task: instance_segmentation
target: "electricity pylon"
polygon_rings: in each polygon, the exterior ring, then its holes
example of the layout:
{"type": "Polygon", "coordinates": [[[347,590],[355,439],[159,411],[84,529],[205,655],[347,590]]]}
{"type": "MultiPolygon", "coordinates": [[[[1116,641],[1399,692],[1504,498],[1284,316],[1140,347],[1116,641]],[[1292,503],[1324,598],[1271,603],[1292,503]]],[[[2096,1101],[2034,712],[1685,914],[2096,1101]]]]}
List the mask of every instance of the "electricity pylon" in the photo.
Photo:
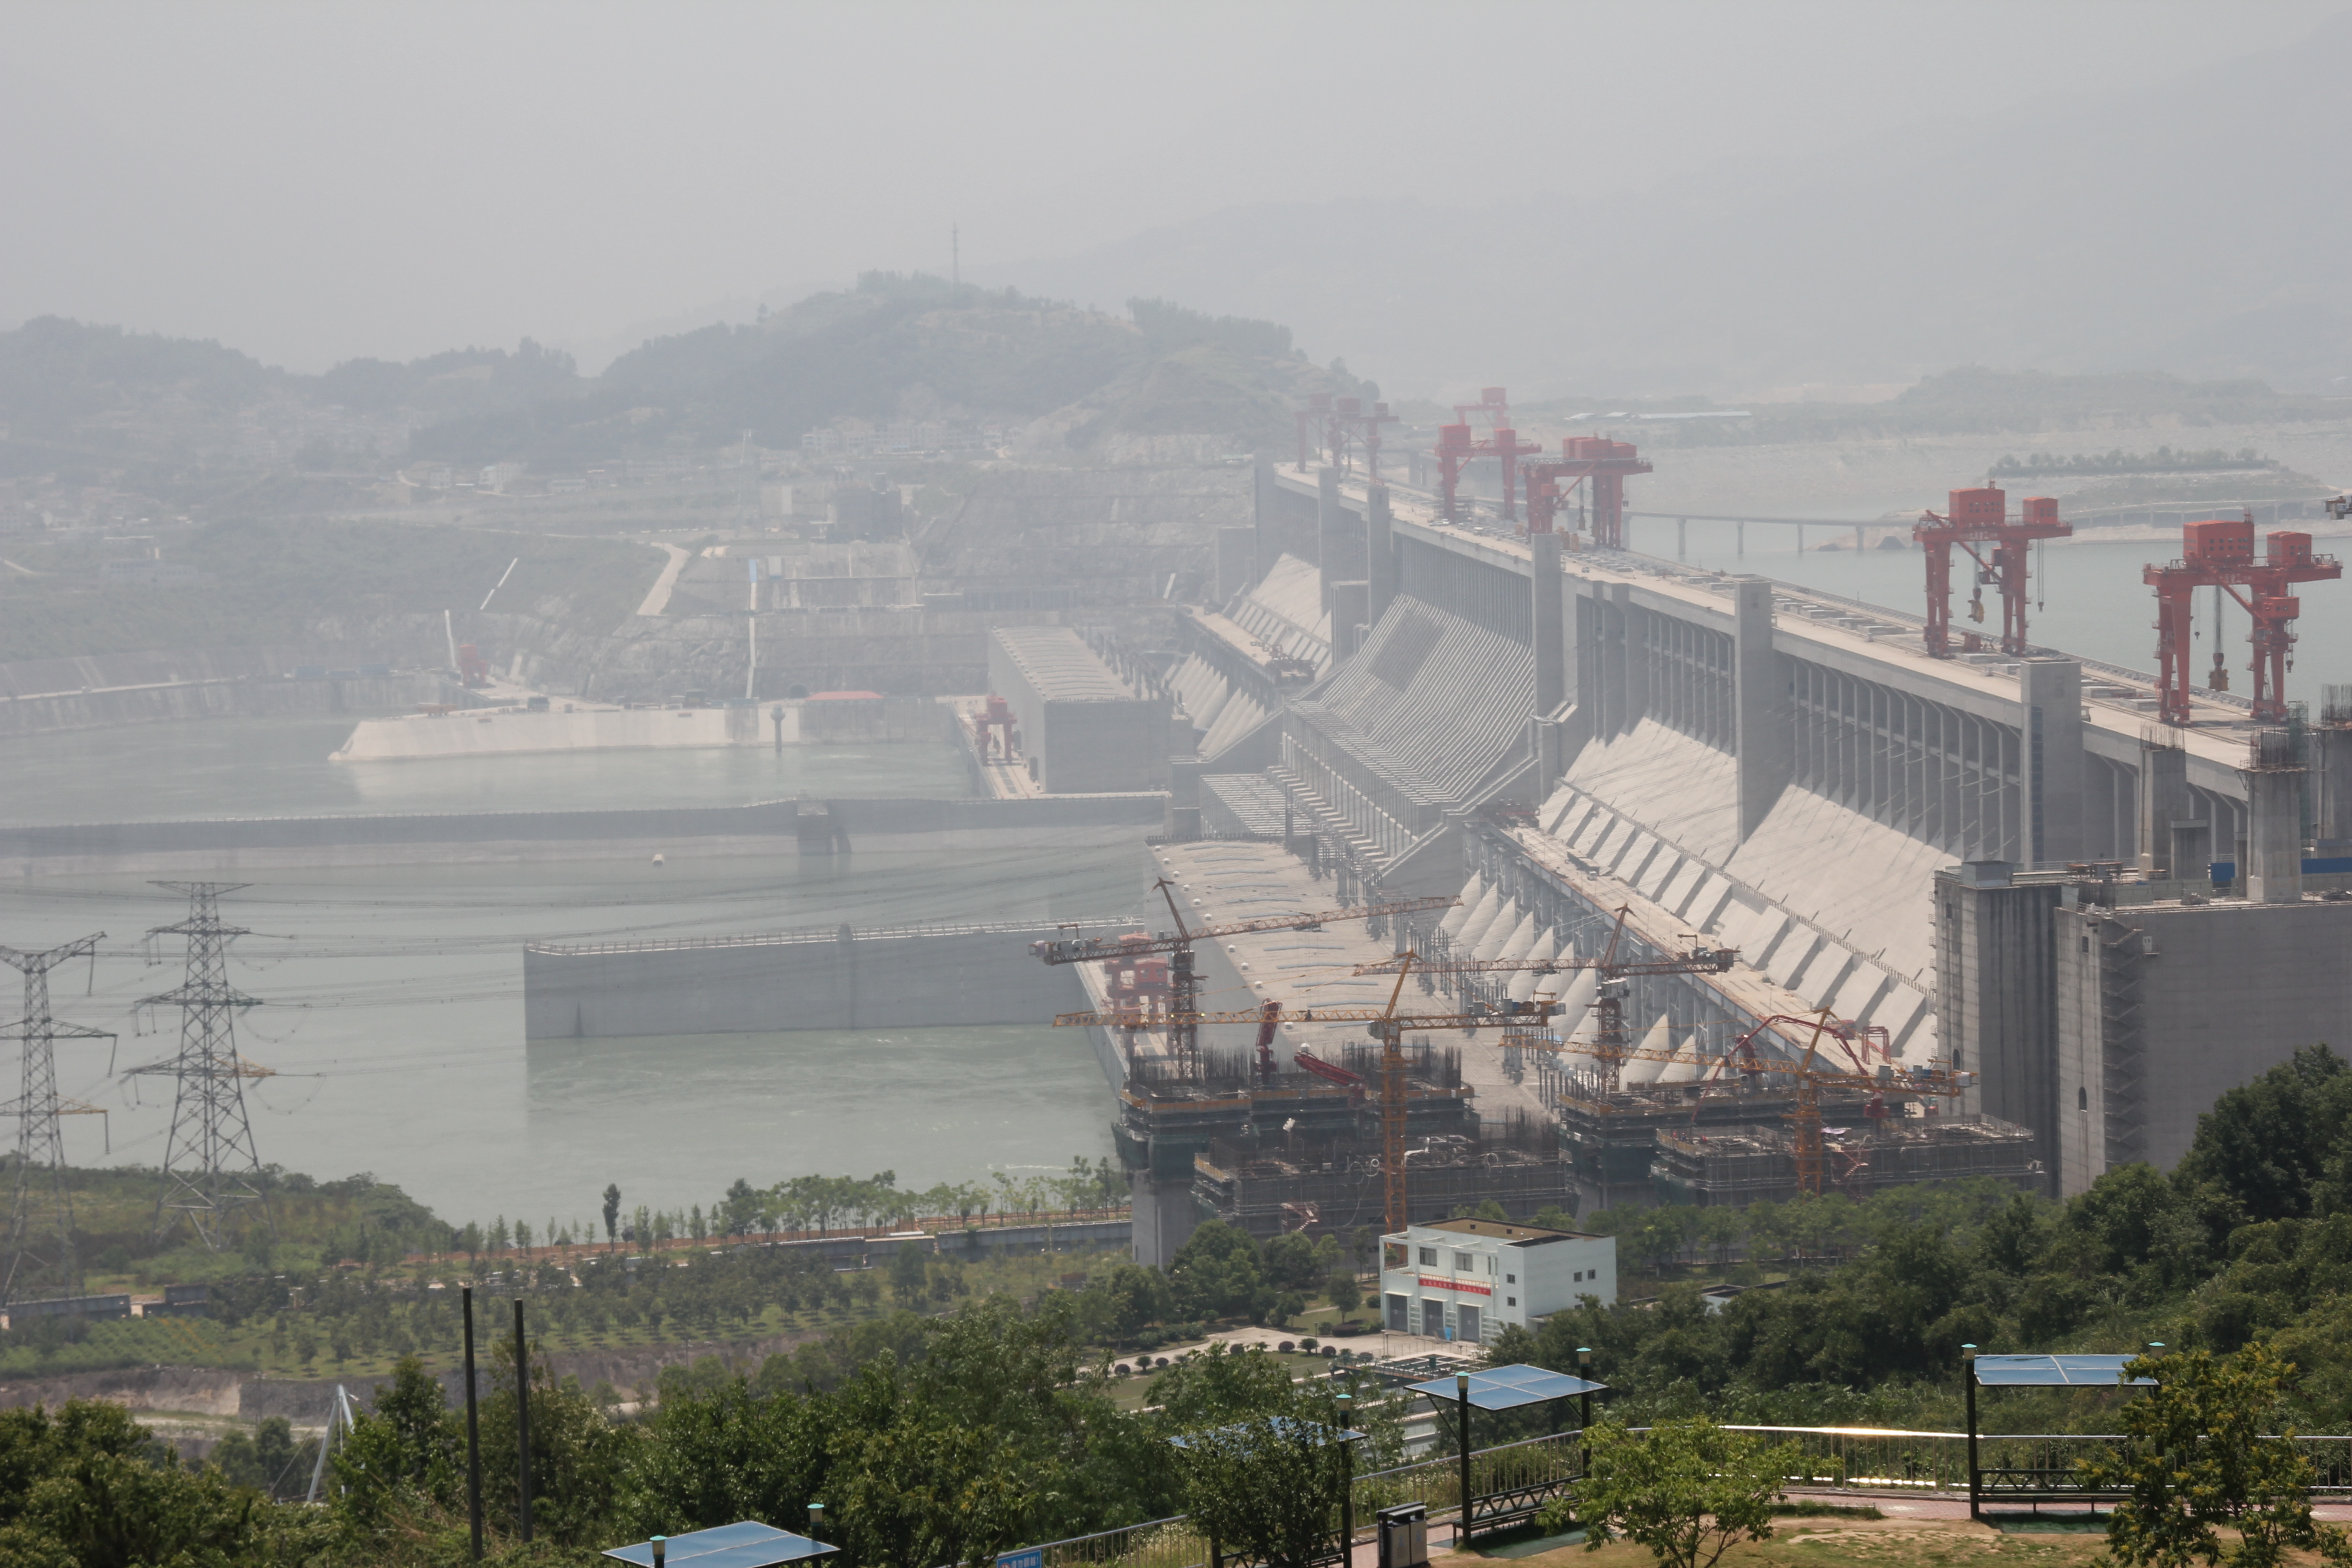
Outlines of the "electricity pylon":
{"type": "Polygon", "coordinates": [[[232,1024],[236,1010],[260,1004],[230,985],[226,970],[226,947],[247,930],[225,925],[217,912],[217,899],[248,884],[158,881],[154,885],[188,894],[191,911],[178,923],[151,929],[148,935],[183,934],[188,941],[184,982],[173,991],[141,999],[141,1005],[176,1005],[183,1012],[182,1040],[177,1058],[132,1069],[132,1074],[172,1075],[176,1080],[175,1106],[163,1163],[164,1182],[153,1233],[159,1241],[184,1218],[209,1249],[222,1247],[234,1214],[246,1204],[267,1204],[253,1179],[260,1168],[242,1090],[242,1079],[271,1075],[238,1058],[232,1024]]]}
{"type": "Polygon", "coordinates": [[[42,1277],[62,1295],[77,1294],[81,1279],[73,1240],[73,1220],[60,1123],[62,1114],[105,1114],[100,1109],[58,1096],[53,1046],[57,1039],[115,1038],[111,1033],[58,1022],[51,1016],[47,976],[50,970],[73,958],[93,954],[103,931],[45,952],[28,952],[0,946],[0,961],[24,974],[24,1011],[19,1026],[0,1032],[0,1039],[17,1039],[22,1050],[21,1095],[13,1106],[18,1117],[14,1195],[5,1271],[0,1277],[0,1306],[16,1301],[19,1292],[42,1277]],[[37,1251],[35,1210],[47,1206],[55,1252],[46,1258],[37,1251]],[[50,1191],[45,1205],[37,1188],[45,1182],[50,1191]]]}

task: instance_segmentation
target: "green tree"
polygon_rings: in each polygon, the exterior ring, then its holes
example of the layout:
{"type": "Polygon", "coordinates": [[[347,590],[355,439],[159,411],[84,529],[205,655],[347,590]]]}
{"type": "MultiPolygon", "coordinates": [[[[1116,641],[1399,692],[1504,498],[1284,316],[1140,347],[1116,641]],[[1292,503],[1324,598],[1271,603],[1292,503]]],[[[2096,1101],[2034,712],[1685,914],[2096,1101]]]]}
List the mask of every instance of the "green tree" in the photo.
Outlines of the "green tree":
{"type": "Polygon", "coordinates": [[[1349,1268],[1333,1270],[1327,1279],[1324,1289],[1325,1297],[1344,1321],[1363,1301],[1363,1292],[1357,1275],[1349,1268]]]}
{"type": "Polygon", "coordinates": [[[1249,1312],[1267,1283],[1260,1266],[1255,1245],[1246,1232],[1212,1218],[1200,1225],[1171,1261],[1169,1275],[1178,1311],[1189,1320],[1249,1312]]]}
{"type": "Polygon", "coordinates": [[[1286,1367],[1279,1359],[1257,1350],[1224,1349],[1221,1343],[1179,1360],[1151,1382],[1148,1401],[1160,1406],[1160,1429],[1173,1436],[1253,1417],[1290,1413],[1296,1386],[1286,1367]]]}
{"type": "Polygon", "coordinates": [[[391,1384],[375,1386],[373,1411],[359,1413],[346,1439],[335,1448],[331,1463],[335,1481],[332,1500],[340,1524],[353,1538],[377,1539],[416,1512],[455,1504],[463,1470],[462,1432],[447,1409],[446,1392],[413,1355],[397,1363],[391,1384]]]}
{"type": "Polygon", "coordinates": [[[888,1286],[894,1301],[902,1308],[919,1309],[928,1303],[929,1288],[925,1249],[919,1245],[901,1242],[892,1255],[888,1268],[888,1286]]]}
{"type": "Polygon", "coordinates": [[[752,1188],[746,1179],[739,1176],[729,1187],[720,1204],[714,1206],[712,1221],[721,1234],[731,1237],[740,1237],[751,1233],[757,1227],[762,1201],[760,1194],[752,1188]]]}
{"type": "Polygon", "coordinates": [[[2182,1185],[2209,1185],[2230,1205],[2231,1223],[2305,1217],[2314,1212],[2315,1196],[2322,1193],[2331,1163],[2343,1158],[2352,1121],[2352,1066],[2324,1044],[2299,1048],[2290,1061],[2224,1093],[2199,1120],[2196,1136],[2177,1173],[2182,1185]]]}
{"type": "Polygon", "coordinates": [[[827,1405],[782,1393],[766,1395],[755,1393],[741,1376],[725,1376],[716,1387],[698,1392],[666,1387],[636,1463],[630,1468],[622,1510],[633,1534],[675,1533],[751,1519],[801,1519],[811,1500],[822,1500],[826,1467],[827,1405]]]}
{"type": "Polygon", "coordinates": [[[1650,1550],[1662,1568],[1711,1568],[1736,1540],[1760,1541],[1770,1538],[1769,1508],[1789,1476],[1799,1472],[1802,1458],[1794,1445],[1769,1445],[1752,1435],[1730,1431],[1703,1417],[1659,1422],[1648,1434],[1635,1434],[1612,1420],[1589,1432],[1587,1474],[1573,1498],[1556,1499],[1539,1516],[1544,1528],[1556,1531],[1579,1522],[1587,1529],[1586,1549],[1592,1552],[1621,1536],[1650,1550]]]}
{"type": "Polygon", "coordinates": [[[2109,1516],[2108,1542],[2112,1559],[2131,1568],[2174,1568],[2226,1563],[2232,1568],[2278,1568],[2290,1550],[2317,1552],[2331,1564],[2352,1563],[2352,1546],[2340,1528],[2316,1524],[2311,1511],[2312,1465],[2285,1431],[2271,1436],[2294,1367],[2259,1343],[2228,1359],[2217,1359],[2204,1351],[2135,1359],[2126,1366],[2128,1376],[2155,1376],[2158,1387],[2123,1405],[2124,1444],[2095,1454],[2082,1463],[2086,1484],[2126,1493],[2109,1516]],[[2238,1542],[2225,1548],[2219,1532],[2223,1526],[2235,1531],[2238,1542]]]}
{"type": "Polygon", "coordinates": [[[1282,1414],[1258,1415],[1178,1438],[1173,1451],[1187,1509],[1194,1522],[1225,1555],[1245,1555],[1277,1568],[1302,1568],[1334,1545],[1347,1465],[1336,1399],[1320,1391],[1291,1399],[1282,1414]]]}
{"type": "Polygon", "coordinates": [[[324,1546],[313,1521],[276,1510],[253,1490],[232,1484],[216,1472],[185,1470],[167,1453],[161,1462],[149,1458],[150,1436],[122,1407],[97,1402],[69,1401],[54,1412],[41,1406],[0,1411],[0,1560],[31,1568],[121,1568],[170,1563],[210,1564],[292,1559],[324,1546]]]}

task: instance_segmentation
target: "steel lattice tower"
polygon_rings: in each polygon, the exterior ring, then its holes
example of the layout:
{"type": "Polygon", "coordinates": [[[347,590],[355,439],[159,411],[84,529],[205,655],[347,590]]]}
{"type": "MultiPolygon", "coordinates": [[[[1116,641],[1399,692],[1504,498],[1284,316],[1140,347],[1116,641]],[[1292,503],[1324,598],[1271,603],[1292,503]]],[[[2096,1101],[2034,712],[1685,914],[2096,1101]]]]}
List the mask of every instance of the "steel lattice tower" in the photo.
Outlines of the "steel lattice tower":
{"type": "Polygon", "coordinates": [[[5,1269],[0,1278],[0,1305],[16,1300],[19,1291],[45,1274],[61,1294],[75,1294],[81,1279],[72,1237],[73,1220],[60,1123],[61,1114],[97,1112],[97,1108],[62,1100],[57,1087],[53,1044],[59,1038],[114,1038],[110,1033],[58,1022],[51,1017],[47,977],[50,970],[73,958],[92,954],[103,931],[42,952],[28,952],[0,946],[0,961],[24,974],[24,1011],[17,1028],[0,1032],[0,1039],[16,1039],[22,1049],[22,1093],[13,1105],[19,1121],[12,1211],[5,1269]],[[56,1252],[46,1258],[35,1252],[36,1208],[48,1207],[56,1252]],[[45,1206],[38,1190],[45,1181],[50,1191],[45,1206]]]}
{"type": "Polygon", "coordinates": [[[173,1005],[183,1011],[182,1040],[177,1058],[132,1070],[137,1073],[173,1076],[176,1081],[175,1105],[163,1163],[164,1189],[159,1201],[155,1234],[159,1240],[184,1217],[207,1247],[218,1250],[237,1208],[264,1201],[252,1178],[260,1167],[242,1090],[243,1079],[267,1075],[238,1058],[232,1022],[237,1010],[259,1004],[230,985],[225,966],[227,944],[247,931],[224,924],[216,910],[218,899],[248,884],[162,881],[154,885],[189,895],[191,910],[183,921],[152,929],[148,935],[182,934],[188,939],[185,978],[173,991],[141,999],[141,1005],[173,1005]]]}

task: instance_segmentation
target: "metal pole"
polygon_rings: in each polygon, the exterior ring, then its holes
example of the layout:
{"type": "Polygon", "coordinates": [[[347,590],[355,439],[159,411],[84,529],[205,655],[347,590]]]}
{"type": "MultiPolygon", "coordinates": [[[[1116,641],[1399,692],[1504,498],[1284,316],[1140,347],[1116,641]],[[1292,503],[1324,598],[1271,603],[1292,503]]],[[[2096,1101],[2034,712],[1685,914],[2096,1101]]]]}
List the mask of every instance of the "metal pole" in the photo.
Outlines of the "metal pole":
{"type": "Polygon", "coordinates": [[[481,1561],[484,1535],[475,1347],[473,1300],[470,1284],[461,1285],[467,1459],[467,1487],[472,1562],[481,1561]]]}
{"type": "Polygon", "coordinates": [[[1980,1489],[1978,1447],[1977,1385],[1972,1366],[1977,1348],[1972,1344],[1963,1345],[1963,1371],[1967,1429],[1967,1447],[1970,1518],[1974,1521],[1981,1521],[1980,1489]]]}
{"type": "Polygon", "coordinates": [[[519,1486],[520,1538],[525,1543],[532,1540],[531,1489],[529,1404],[529,1364],[526,1335],[524,1300],[519,1296],[513,1300],[514,1335],[518,1404],[519,1486]]]}
{"type": "Polygon", "coordinates": [[[1457,1541],[1467,1545],[1471,1520],[1472,1452],[1471,1409],[1469,1399],[1469,1377],[1467,1373],[1457,1373],[1456,1381],[1458,1417],[1461,1452],[1460,1468],[1460,1487],[1461,1507],[1457,1530],[1457,1541]]]}
{"type": "Polygon", "coordinates": [[[1342,1393],[1336,1396],[1343,1432],[1339,1438],[1341,1479],[1339,1558],[1341,1568],[1351,1568],[1354,1520],[1352,1506],[1352,1448],[1346,1434],[1352,1411],[1351,1395],[1342,1393]]]}

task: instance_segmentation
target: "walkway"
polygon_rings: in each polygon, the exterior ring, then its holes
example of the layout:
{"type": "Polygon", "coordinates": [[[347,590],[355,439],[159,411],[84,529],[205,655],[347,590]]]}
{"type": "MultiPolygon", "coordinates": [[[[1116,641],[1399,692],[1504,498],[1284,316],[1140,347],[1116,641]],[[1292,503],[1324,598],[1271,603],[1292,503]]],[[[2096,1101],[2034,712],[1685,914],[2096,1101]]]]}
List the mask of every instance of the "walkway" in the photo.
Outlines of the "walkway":
{"type": "Polygon", "coordinates": [[[642,616],[657,616],[666,613],[667,605],[681,570],[691,557],[688,550],[667,543],[657,543],[656,547],[667,552],[668,560],[635,613],[642,616]]]}

